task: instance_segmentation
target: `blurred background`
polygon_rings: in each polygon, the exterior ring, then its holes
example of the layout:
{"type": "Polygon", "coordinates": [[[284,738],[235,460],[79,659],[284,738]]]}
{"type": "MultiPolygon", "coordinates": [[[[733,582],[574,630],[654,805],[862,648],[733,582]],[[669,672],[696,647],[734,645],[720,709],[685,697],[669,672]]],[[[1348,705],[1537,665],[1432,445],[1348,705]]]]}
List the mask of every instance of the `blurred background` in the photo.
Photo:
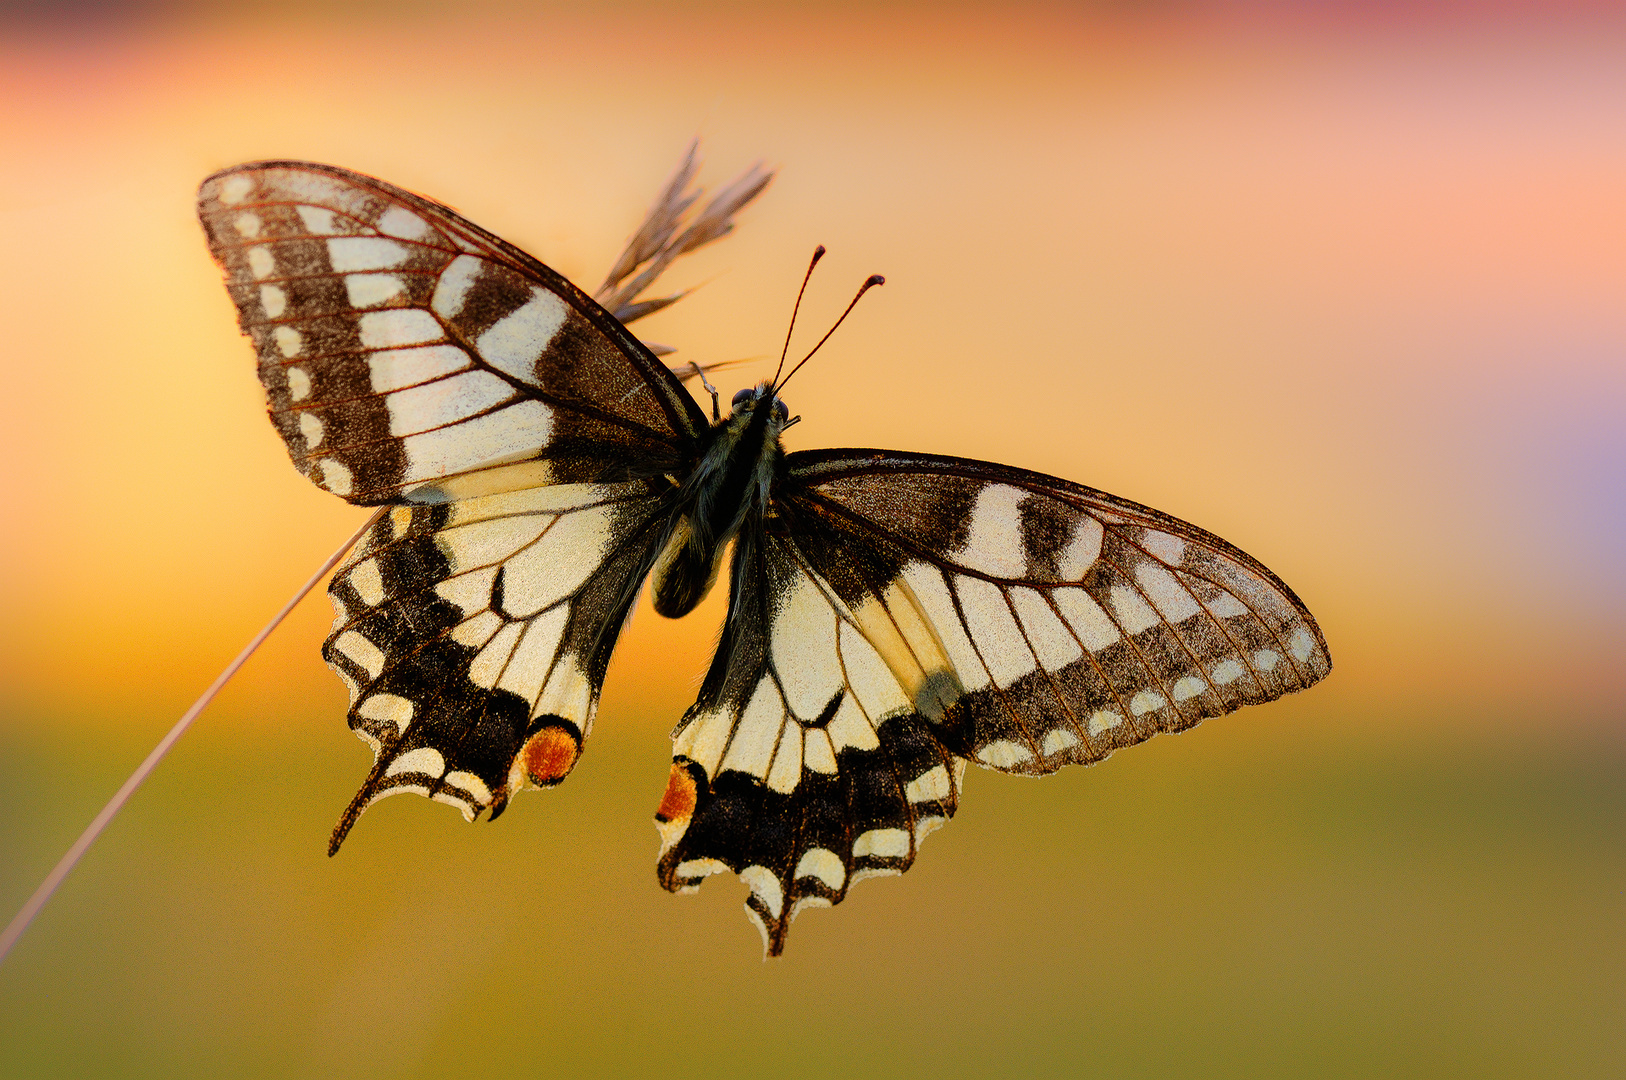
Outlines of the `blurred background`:
{"type": "MultiPolygon", "coordinates": [[[[705,287],[639,330],[698,362],[775,356],[810,249],[830,247],[802,311],[809,344],[872,271],[888,277],[792,387],[793,447],[876,445],[994,459],[1075,479],[1165,509],[1227,537],[1278,571],[1320,618],[1336,669],[1314,690],[1036,782],[972,770],[957,821],[929,841],[914,869],[798,920],[785,959],[765,966],[733,876],[675,898],[655,884],[653,811],[666,781],[670,728],[693,696],[722,610],[715,601],[678,624],[640,610],[612,668],[590,751],[568,783],[471,828],[449,808],[406,797],[378,804],[331,861],[327,833],[371,761],[344,725],[345,693],[317,656],[329,607],[310,599],[163,763],[0,969],[0,1075],[26,1077],[628,1075],[663,1067],[712,1076],[929,1075],[1606,1077],[1626,1072],[1626,83],[1626,23],[1603,5],[1272,5],[805,3],[458,5],[16,6],[0,14],[0,440],[9,492],[0,544],[0,917],[8,919],[127,773],[226,661],[364,516],[297,476],[267,421],[252,359],[192,214],[198,180],[243,159],[291,156],[343,164],[443,200],[591,289],[692,137],[702,136],[713,186],[761,156],[783,172],[734,237],[676,268],[668,283],[705,287]]],[[[725,372],[725,395],[769,369],[725,372]]]]}

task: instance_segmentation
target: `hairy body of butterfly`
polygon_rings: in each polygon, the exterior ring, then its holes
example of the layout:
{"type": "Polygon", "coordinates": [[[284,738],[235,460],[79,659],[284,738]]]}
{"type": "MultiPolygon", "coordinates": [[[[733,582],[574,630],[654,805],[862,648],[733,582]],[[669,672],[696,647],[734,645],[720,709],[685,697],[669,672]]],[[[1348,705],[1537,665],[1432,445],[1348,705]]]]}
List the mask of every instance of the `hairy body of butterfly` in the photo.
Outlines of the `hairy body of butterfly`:
{"type": "MultiPolygon", "coordinates": [[[[297,467],[318,485],[356,504],[388,507],[329,585],[337,616],[323,655],[351,688],[350,726],[376,750],[377,762],[333,834],[334,851],[367,804],[408,791],[494,818],[520,788],[558,784],[580,760],[616,637],[645,579],[662,615],[692,611],[731,549],[728,618],[697,700],[674,730],[671,776],[658,810],[660,883],[682,893],[726,869],[749,885],[747,911],[776,955],[798,911],[841,901],[858,879],[907,870],[925,836],[955,814],[966,763],[1029,776],[1101,760],[1116,749],[1309,686],[1331,670],[1325,640],[1303,603],[1263,565],[1216,536],[1150,508],[1056,478],[990,463],[879,450],[784,451],[779,436],[791,421],[772,384],[741,392],[730,415],[710,422],[676,376],[622,324],[666,301],[634,302],[648,270],[601,305],[535,259],[434,202],[347,170],[295,161],[229,168],[203,182],[198,210],[245,331],[255,343],[272,419],[297,467]]],[[[654,246],[634,244],[623,278],[671,239],[676,226],[652,214],[654,246]]]]}

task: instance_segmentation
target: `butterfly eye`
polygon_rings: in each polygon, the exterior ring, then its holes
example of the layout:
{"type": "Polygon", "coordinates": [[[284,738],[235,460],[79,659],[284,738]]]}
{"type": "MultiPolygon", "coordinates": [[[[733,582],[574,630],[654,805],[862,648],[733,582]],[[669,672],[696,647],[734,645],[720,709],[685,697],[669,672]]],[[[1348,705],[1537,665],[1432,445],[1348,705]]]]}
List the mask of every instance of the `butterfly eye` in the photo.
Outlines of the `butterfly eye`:
{"type": "Polygon", "coordinates": [[[737,392],[734,396],[732,402],[733,407],[737,408],[744,402],[754,397],[754,391],[748,387],[737,392]]]}
{"type": "Polygon", "coordinates": [[[774,413],[776,418],[780,423],[784,423],[789,417],[788,408],[782,400],[775,399],[774,404],[774,413]]]}

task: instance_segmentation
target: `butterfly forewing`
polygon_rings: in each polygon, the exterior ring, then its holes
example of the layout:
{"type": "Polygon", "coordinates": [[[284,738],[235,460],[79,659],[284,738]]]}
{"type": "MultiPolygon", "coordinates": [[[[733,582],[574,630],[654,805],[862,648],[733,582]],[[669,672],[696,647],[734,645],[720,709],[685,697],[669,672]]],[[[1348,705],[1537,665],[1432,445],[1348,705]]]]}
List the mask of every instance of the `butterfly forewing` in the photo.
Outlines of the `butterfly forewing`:
{"type": "Polygon", "coordinates": [[[206,179],[199,192],[199,214],[246,333],[254,340],[273,419],[297,467],[321,486],[358,504],[384,503],[433,485],[443,498],[550,482],[595,481],[652,475],[677,464],[679,447],[705,429],[704,417],[674,377],[612,317],[552,270],[443,207],[377,180],[336,168],[302,163],[263,163],[236,167],[206,179]]]}
{"type": "Polygon", "coordinates": [[[1331,668],[1320,630],[1292,592],[1259,563],[1219,538],[1159,512],[1063,480],[987,463],[876,451],[826,451],[791,455],[753,568],[735,575],[729,625],[700,701],[676,733],[674,770],[661,815],[663,884],[686,891],[706,874],[732,868],[752,887],[748,908],[776,953],[799,905],[840,902],[850,882],[868,872],[898,872],[910,866],[921,836],[953,814],[966,759],[1000,771],[1039,774],[1103,759],[1115,749],[1305,687],[1331,668]],[[779,822],[766,844],[764,820],[779,822]]]}
{"type": "Polygon", "coordinates": [[[995,769],[1031,773],[1099,760],[1116,748],[1307,687],[1331,670],[1324,639],[1304,605],[1274,574],[1233,545],[1171,516],[1067,481],[993,464],[926,456],[827,450],[792,456],[801,511],[840,522],[902,563],[892,580],[874,583],[886,615],[871,620],[876,626],[928,624],[941,655],[891,647],[900,671],[946,669],[959,703],[942,730],[951,748],[995,769]]]}

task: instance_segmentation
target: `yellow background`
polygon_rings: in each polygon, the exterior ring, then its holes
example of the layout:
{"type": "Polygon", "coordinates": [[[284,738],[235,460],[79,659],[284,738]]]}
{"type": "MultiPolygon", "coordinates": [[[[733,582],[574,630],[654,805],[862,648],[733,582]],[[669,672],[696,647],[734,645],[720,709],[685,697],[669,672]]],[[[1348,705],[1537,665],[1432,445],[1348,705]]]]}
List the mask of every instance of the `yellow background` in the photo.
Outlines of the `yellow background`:
{"type": "MultiPolygon", "coordinates": [[[[0,1075],[261,1076],[629,1075],[659,1067],[702,1075],[1611,1076],[1625,1070],[1626,671],[1626,24],[1582,12],[1502,6],[1424,19],[1323,4],[1314,17],[1180,5],[1107,8],[799,4],[774,14],[723,2],[705,7],[242,9],[234,16],[18,17],[0,36],[0,449],[7,466],[0,567],[0,917],[8,917],[154,740],[363,514],[313,488],[289,467],[191,208],[196,182],[224,164],[272,156],[334,161],[441,199],[592,288],[692,135],[702,135],[713,185],[762,156],[784,172],[735,235],[672,273],[702,290],[638,329],[700,361],[776,355],[801,271],[815,243],[831,248],[803,307],[802,341],[814,341],[869,272],[889,277],[788,390],[795,447],[875,445],[993,459],[1076,479],[1192,519],[1263,559],[1300,593],[1324,626],[1336,670],[1315,690],[1036,783],[972,770],[958,820],[928,843],[915,869],[797,922],[785,959],[765,966],[732,876],[676,899],[655,885],[653,810],[665,781],[668,730],[693,695],[721,611],[715,601],[681,624],[640,611],[612,668],[590,751],[568,783],[475,827],[420,799],[380,803],[330,862],[325,837],[370,760],[343,725],[344,693],[316,656],[329,611],[309,600],[161,767],[0,969],[0,1075]]],[[[725,395],[766,369],[725,372],[725,395]]]]}

